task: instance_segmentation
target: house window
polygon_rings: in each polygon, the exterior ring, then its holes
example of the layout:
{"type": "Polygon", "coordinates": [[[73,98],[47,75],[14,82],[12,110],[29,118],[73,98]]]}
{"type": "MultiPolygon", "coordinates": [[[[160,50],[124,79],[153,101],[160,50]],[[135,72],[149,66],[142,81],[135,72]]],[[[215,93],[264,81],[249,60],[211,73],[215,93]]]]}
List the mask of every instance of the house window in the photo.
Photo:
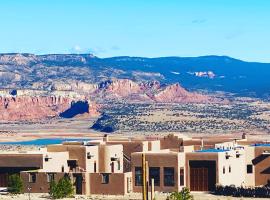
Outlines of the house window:
{"type": "Polygon", "coordinates": [[[142,178],[143,178],[142,175],[142,167],[135,167],[135,186],[142,186],[143,181],[142,178]]]}
{"type": "Polygon", "coordinates": [[[47,182],[51,182],[54,181],[54,173],[48,173],[47,176],[47,182]]]}
{"type": "Polygon", "coordinates": [[[229,166],[229,173],[231,173],[231,166],[229,166]]]}
{"type": "Polygon", "coordinates": [[[94,165],[94,171],[96,174],[97,169],[97,165],[95,160],[94,165]]]}
{"type": "Polygon", "coordinates": [[[36,181],[36,173],[29,173],[29,182],[31,183],[35,183],[36,181]]]}
{"type": "Polygon", "coordinates": [[[90,152],[87,152],[87,159],[91,159],[91,155],[90,152]]]}
{"type": "Polygon", "coordinates": [[[107,173],[101,174],[102,176],[102,184],[108,184],[109,182],[109,174],[107,173]]]}
{"type": "Polygon", "coordinates": [[[253,165],[249,164],[247,166],[247,174],[249,174],[253,173],[253,165]]]}
{"type": "Polygon", "coordinates": [[[180,186],[183,186],[184,184],[184,168],[180,168],[180,186]]]}
{"type": "Polygon", "coordinates": [[[223,167],[223,174],[225,174],[225,167],[223,167]]]}
{"type": "Polygon", "coordinates": [[[154,179],[154,185],[156,186],[160,186],[160,168],[158,167],[150,167],[149,170],[149,180],[154,179]]]}
{"type": "Polygon", "coordinates": [[[62,172],[64,172],[64,166],[62,166],[61,169],[62,172]]]}
{"type": "Polygon", "coordinates": [[[164,186],[173,186],[175,185],[174,180],[174,168],[172,167],[164,167],[164,186]]]}
{"type": "Polygon", "coordinates": [[[120,160],[117,161],[118,166],[118,170],[121,170],[121,167],[120,160]]]}

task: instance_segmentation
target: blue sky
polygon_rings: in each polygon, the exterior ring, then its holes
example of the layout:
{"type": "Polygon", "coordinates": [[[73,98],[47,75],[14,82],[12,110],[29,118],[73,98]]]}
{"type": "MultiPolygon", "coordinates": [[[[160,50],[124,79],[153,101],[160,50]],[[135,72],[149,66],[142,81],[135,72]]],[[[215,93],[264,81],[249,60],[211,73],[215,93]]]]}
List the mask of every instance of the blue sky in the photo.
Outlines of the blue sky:
{"type": "Polygon", "coordinates": [[[225,55],[250,61],[270,62],[270,0],[264,0],[136,0],[42,0],[0,0],[0,52],[25,52],[38,54],[55,53],[92,53],[100,57],[118,56],[122,55],[155,57],[166,56],[190,56],[213,55],[225,55]]]}

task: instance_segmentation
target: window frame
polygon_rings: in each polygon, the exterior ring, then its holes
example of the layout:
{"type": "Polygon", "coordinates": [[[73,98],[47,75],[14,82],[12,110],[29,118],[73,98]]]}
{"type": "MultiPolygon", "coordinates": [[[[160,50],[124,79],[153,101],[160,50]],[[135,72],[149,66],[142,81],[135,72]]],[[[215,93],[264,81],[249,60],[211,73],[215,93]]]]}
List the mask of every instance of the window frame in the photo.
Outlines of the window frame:
{"type": "Polygon", "coordinates": [[[249,174],[253,174],[253,165],[251,164],[247,164],[246,167],[246,173],[249,174]]]}
{"type": "Polygon", "coordinates": [[[104,184],[109,184],[110,180],[110,174],[108,173],[101,173],[102,178],[101,183],[104,184]]]}
{"type": "Polygon", "coordinates": [[[180,186],[184,186],[185,182],[184,169],[184,167],[180,167],[179,176],[179,180],[180,178],[179,183],[180,181],[180,186]]]}
{"type": "Polygon", "coordinates": [[[55,180],[55,173],[47,173],[47,182],[49,183],[55,180]]]}
{"type": "Polygon", "coordinates": [[[30,172],[29,175],[29,183],[36,183],[37,179],[37,173],[34,173],[30,172]]]}
{"type": "Polygon", "coordinates": [[[154,181],[154,186],[160,186],[160,167],[149,167],[149,177],[148,177],[150,181],[153,177],[154,181]],[[157,171],[158,173],[156,175],[152,173],[155,171],[156,170],[155,174],[157,171]],[[154,176],[158,175],[158,178],[157,178],[154,176]]]}
{"type": "Polygon", "coordinates": [[[174,187],[175,185],[175,168],[173,167],[164,167],[163,170],[163,178],[164,178],[163,182],[164,186],[169,187],[174,187]]]}
{"type": "Polygon", "coordinates": [[[137,166],[136,168],[135,166],[135,178],[134,176],[135,180],[135,186],[142,186],[143,184],[143,176],[142,167],[137,166]]]}

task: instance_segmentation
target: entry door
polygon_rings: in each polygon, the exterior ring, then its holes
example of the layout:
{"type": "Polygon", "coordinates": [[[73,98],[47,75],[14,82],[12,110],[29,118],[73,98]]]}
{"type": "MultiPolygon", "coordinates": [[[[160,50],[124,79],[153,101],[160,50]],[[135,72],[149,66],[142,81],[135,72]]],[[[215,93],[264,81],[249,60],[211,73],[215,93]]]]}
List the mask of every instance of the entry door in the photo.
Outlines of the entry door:
{"type": "Polygon", "coordinates": [[[7,187],[8,185],[8,174],[6,173],[0,173],[0,187],[7,187]]]}
{"type": "Polygon", "coordinates": [[[190,186],[191,191],[207,191],[209,190],[208,185],[208,168],[190,168],[190,186]]]}
{"type": "Polygon", "coordinates": [[[75,182],[76,190],[76,194],[82,194],[82,179],[83,181],[82,175],[79,174],[75,176],[76,178],[75,182]]]}
{"type": "Polygon", "coordinates": [[[214,190],[216,182],[216,165],[215,161],[190,161],[189,165],[190,167],[190,190],[193,191],[210,191],[214,190]]]}

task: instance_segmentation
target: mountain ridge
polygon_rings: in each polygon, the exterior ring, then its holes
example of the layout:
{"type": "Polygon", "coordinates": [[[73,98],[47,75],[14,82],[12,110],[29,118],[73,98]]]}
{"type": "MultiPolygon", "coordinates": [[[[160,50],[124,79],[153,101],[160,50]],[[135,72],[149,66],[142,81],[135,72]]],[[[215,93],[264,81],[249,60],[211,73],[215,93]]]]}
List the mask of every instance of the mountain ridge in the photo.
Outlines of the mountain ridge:
{"type": "Polygon", "coordinates": [[[89,84],[96,84],[100,82],[113,79],[129,79],[136,82],[154,81],[158,81],[162,84],[169,85],[179,82],[183,87],[193,91],[204,90],[209,92],[222,91],[237,94],[235,95],[244,96],[265,98],[269,97],[270,89],[269,87],[270,83],[269,79],[270,73],[270,63],[248,62],[226,56],[218,56],[214,55],[194,57],[176,57],[178,56],[152,58],[123,56],[104,58],[97,57],[92,54],[51,54],[39,55],[24,53],[11,53],[3,54],[0,54],[0,88],[22,88],[43,89],[48,90],[48,85],[58,82],[67,82],[78,81],[89,84]]]}

